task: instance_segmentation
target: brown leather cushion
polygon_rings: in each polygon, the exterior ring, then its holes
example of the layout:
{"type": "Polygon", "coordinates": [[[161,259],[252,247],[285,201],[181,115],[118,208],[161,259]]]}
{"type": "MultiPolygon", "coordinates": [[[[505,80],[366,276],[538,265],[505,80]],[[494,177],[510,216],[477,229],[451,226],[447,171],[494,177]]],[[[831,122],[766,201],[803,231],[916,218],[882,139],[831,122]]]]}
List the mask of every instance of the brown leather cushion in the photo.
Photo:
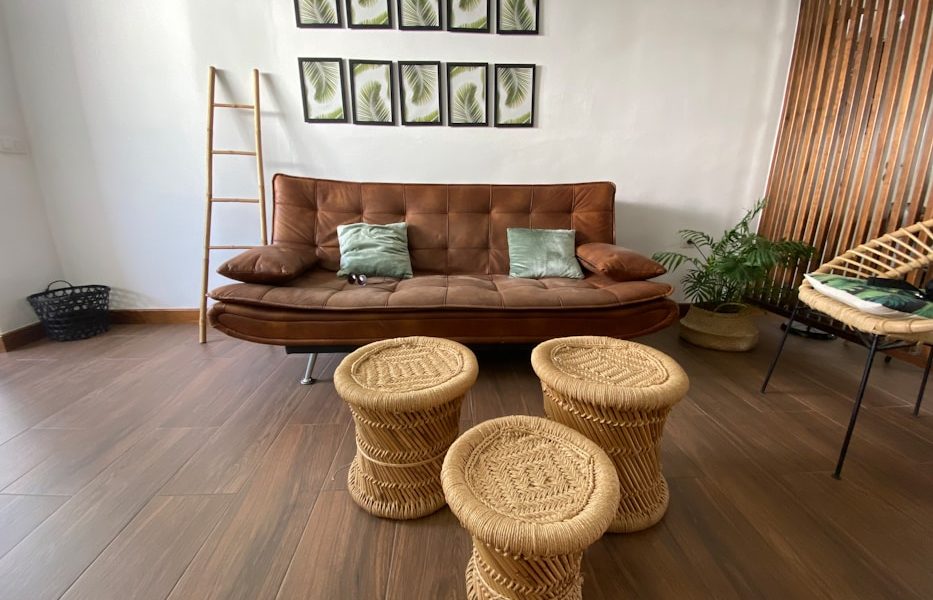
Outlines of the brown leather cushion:
{"type": "Polygon", "coordinates": [[[285,283],[304,273],[318,261],[313,249],[305,247],[294,248],[282,246],[261,246],[246,251],[224,262],[217,270],[218,274],[240,281],[250,283],[285,283]]]}
{"type": "Polygon", "coordinates": [[[345,311],[362,310],[466,309],[507,310],[586,308],[600,308],[622,306],[666,297],[673,289],[667,284],[643,281],[617,282],[603,276],[592,274],[583,279],[547,278],[537,280],[510,278],[504,275],[418,275],[411,279],[400,281],[373,277],[369,284],[363,287],[351,284],[328,271],[316,269],[282,287],[254,284],[232,284],[215,289],[210,294],[213,299],[229,303],[292,309],[345,311]]]}
{"type": "Polygon", "coordinates": [[[576,251],[577,257],[585,268],[591,272],[601,274],[619,282],[645,280],[665,274],[666,270],[661,264],[632,250],[619,246],[603,243],[588,243],[578,247],[576,251]]]}
{"type": "Polygon", "coordinates": [[[614,241],[614,184],[606,182],[554,185],[452,185],[363,183],[296,177],[279,174],[273,180],[274,195],[273,242],[314,247],[322,268],[336,271],[339,266],[339,248],[336,232],[337,225],[359,222],[383,224],[405,220],[408,224],[410,257],[415,271],[438,274],[507,274],[509,266],[506,230],[510,227],[545,229],[575,229],[577,244],[614,241]]]}

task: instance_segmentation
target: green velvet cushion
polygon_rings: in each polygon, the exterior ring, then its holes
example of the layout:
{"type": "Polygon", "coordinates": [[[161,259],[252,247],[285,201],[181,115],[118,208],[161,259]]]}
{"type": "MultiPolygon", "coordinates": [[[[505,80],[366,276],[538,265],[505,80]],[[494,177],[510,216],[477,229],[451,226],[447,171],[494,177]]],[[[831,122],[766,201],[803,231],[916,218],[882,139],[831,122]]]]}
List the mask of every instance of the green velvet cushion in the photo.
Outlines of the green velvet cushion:
{"type": "Polygon", "coordinates": [[[510,266],[509,273],[510,277],[529,278],[559,277],[583,279],[583,272],[575,256],[575,230],[559,230],[508,228],[507,232],[510,266]]]}
{"type": "Polygon", "coordinates": [[[340,269],[337,276],[346,276],[352,273],[373,276],[391,277],[400,279],[411,278],[413,274],[408,249],[407,223],[403,222],[384,225],[358,223],[338,226],[337,231],[340,254],[340,269]]]}

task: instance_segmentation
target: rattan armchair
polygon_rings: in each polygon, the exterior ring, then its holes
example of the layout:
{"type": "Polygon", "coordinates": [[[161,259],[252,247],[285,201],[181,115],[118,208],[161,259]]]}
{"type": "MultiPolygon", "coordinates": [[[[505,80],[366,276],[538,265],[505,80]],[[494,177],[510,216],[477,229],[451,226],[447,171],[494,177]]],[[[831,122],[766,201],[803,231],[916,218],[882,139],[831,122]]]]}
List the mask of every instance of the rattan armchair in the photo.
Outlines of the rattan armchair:
{"type": "MultiPolygon", "coordinates": [[[[818,292],[805,280],[798,290],[798,299],[761,389],[764,393],[782,352],[792,324],[803,305],[824,314],[865,335],[869,351],[847,430],[833,476],[839,478],[858,415],[876,352],[896,345],[913,344],[933,345],[933,319],[917,318],[889,318],[866,314],[818,292]]],[[[859,278],[880,277],[895,279],[912,278],[924,279],[933,259],[933,219],[908,226],[870,241],[846,252],[819,267],[814,274],[835,274],[859,278]]],[[[913,415],[918,416],[933,359],[933,349],[928,355],[913,415]]]]}

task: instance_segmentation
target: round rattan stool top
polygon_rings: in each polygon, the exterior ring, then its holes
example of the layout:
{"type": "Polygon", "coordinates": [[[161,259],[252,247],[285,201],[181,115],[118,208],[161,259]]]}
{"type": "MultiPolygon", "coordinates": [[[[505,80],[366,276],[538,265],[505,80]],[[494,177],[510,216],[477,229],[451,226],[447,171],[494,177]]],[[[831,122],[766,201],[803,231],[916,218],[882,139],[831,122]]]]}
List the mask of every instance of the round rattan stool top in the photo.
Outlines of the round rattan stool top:
{"type": "Polygon", "coordinates": [[[686,395],[689,385],[689,379],[681,367],[666,354],[644,345],[608,337],[590,336],[579,336],[549,340],[537,346],[532,353],[532,365],[539,378],[558,393],[580,398],[597,405],[651,410],[673,405],[686,395]]]}
{"type": "Polygon", "coordinates": [[[615,514],[620,494],[615,467],[606,454],[596,444],[570,428],[542,418],[526,416],[511,416],[484,422],[463,434],[449,449],[442,470],[442,483],[449,506],[466,529],[475,537],[494,548],[513,554],[541,556],[552,556],[581,551],[603,535],[615,514]]]}
{"type": "Polygon", "coordinates": [[[478,372],[478,365],[474,354],[465,346],[449,340],[427,337],[406,337],[375,342],[358,349],[346,357],[335,371],[334,382],[339,395],[351,404],[371,409],[409,412],[436,406],[466,393],[475,382],[478,372]]]}

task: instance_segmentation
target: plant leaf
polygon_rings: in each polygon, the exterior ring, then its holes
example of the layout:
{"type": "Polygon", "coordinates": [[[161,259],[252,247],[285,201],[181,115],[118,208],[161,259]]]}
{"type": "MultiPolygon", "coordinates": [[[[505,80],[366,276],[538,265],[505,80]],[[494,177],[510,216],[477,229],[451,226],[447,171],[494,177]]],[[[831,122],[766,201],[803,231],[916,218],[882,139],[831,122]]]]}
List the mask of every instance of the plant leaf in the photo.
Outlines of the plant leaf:
{"type": "Polygon", "coordinates": [[[482,123],[484,115],[481,104],[477,97],[478,87],[473,83],[469,83],[459,88],[456,93],[453,109],[453,117],[456,122],[463,123],[482,123]]]}
{"type": "Polygon", "coordinates": [[[512,119],[509,119],[503,122],[505,124],[528,124],[532,123],[532,113],[528,112],[512,119]]]}
{"type": "Polygon", "coordinates": [[[535,17],[533,12],[529,9],[525,0],[506,0],[500,5],[502,13],[500,17],[503,29],[516,31],[533,31],[535,28],[535,17]]]}
{"type": "Polygon", "coordinates": [[[356,3],[363,7],[371,7],[376,5],[378,0],[356,0],[356,3]]]}
{"type": "Polygon", "coordinates": [[[437,69],[432,65],[420,65],[406,64],[402,66],[402,72],[405,79],[412,103],[419,106],[423,105],[430,101],[435,95],[437,86],[437,69]]]}
{"type": "Polygon", "coordinates": [[[461,10],[466,11],[472,10],[479,6],[481,0],[459,0],[458,6],[461,10]]]}
{"type": "Polygon", "coordinates": [[[456,26],[457,28],[462,29],[470,29],[483,30],[488,29],[488,20],[486,16],[483,16],[475,21],[456,26]]]}
{"type": "Polygon", "coordinates": [[[389,13],[386,11],[374,17],[357,22],[362,25],[387,25],[389,22],[389,13]]]}
{"type": "Polygon", "coordinates": [[[337,14],[332,3],[328,0],[301,0],[299,6],[299,15],[301,23],[310,24],[338,24],[337,14]]]}
{"type": "Polygon", "coordinates": [[[410,122],[427,123],[436,123],[440,122],[440,114],[438,110],[434,110],[434,111],[426,115],[414,119],[410,122]]]}
{"type": "Polygon", "coordinates": [[[340,75],[339,70],[339,64],[335,62],[308,61],[303,63],[303,68],[305,76],[309,84],[313,87],[314,93],[314,100],[318,103],[325,103],[331,101],[336,94],[338,88],[340,75]]]}
{"type": "Polygon", "coordinates": [[[511,108],[519,105],[526,100],[531,89],[531,76],[530,69],[526,68],[504,68],[499,71],[499,80],[506,94],[506,98],[505,105],[511,108]]]}
{"type": "Polygon", "coordinates": [[[424,27],[439,26],[439,20],[437,11],[431,0],[404,0],[402,7],[402,21],[407,26],[424,27]]]}
{"type": "Polygon", "coordinates": [[[388,105],[382,97],[382,84],[376,81],[370,81],[361,88],[359,95],[356,109],[358,113],[356,118],[361,121],[372,122],[391,122],[391,117],[390,110],[388,105]]]}
{"type": "Polygon", "coordinates": [[[367,71],[381,68],[385,68],[386,65],[382,64],[374,63],[358,63],[353,66],[353,71],[355,75],[359,75],[367,71]]]}
{"type": "Polygon", "coordinates": [[[309,115],[310,119],[327,120],[344,119],[344,112],[343,107],[338,107],[330,112],[318,115],[309,115]]]}

